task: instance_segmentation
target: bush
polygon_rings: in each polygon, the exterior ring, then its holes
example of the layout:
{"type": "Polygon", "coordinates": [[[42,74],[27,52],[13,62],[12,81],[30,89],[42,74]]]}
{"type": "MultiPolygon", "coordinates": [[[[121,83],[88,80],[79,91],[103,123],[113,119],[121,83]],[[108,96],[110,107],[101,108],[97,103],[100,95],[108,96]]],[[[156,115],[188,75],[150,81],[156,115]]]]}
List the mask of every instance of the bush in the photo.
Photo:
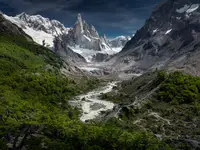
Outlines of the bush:
{"type": "Polygon", "coordinates": [[[190,75],[186,75],[180,72],[176,72],[168,74],[166,79],[165,79],[159,75],[158,76],[159,79],[162,79],[163,83],[162,83],[160,88],[158,91],[158,99],[159,99],[163,101],[170,102],[174,104],[179,104],[188,103],[199,102],[200,94],[200,78],[198,77],[194,77],[190,75]]]}

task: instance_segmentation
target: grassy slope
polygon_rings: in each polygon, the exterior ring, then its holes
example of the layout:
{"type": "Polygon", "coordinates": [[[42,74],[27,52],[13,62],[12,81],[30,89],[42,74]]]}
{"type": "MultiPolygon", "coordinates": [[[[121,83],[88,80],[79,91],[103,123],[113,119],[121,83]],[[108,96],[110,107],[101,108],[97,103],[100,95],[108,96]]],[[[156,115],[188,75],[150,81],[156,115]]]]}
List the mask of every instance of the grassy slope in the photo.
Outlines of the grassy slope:
{"type": "Polygon", "coordinates": [[[150,72],[152,73],[147,73],[139,77],[132,80],[123,82],[118,88],[119,91],[116,93],[112,93],[103,96],[111,100],[116,101],[124,105],[120,114],[120,120],[111,119],[111,124],[113,121],[119,126],[131,130],[140,130],[151,131],[159,137],[162,137],[165,142],[170,144],[177,149],[186,149],[195,148],[200,140],[199,132],[200,130],[200,116],[199,118],[200,110],[200,78],[191,76],[176,72],[170,74],[166,74],[161,72],[150,72]],[[142,100],[141,105],[127,107],[127,103],[129,104],[137,100],[142,100]],[[118,101],[121,99],[122,101],[118,101]]]}
{"type": "Polygon", "coordinates": [[[169,148],[162,143],[150,134],[147,134],[143,132],[128,132],[112,125],[106,125],[84,124],[79,121],[78,116],[78,110],[71,108],[67,102],[70,98],[76,95],[87,91],[96,87],[100,82],[96,79],[91,79],[83,78],[74,80],[65,77],[59,73],[59,70],[62,66],[62,60],[46,48],[39,46],[20,37],[6,36],[0,36],[0,118],[0,149],[9,149],[8,148],[19,149],[23,148],[32,149],[99,149],[159,149],[164,147],[169,148]],[[52,69],[48,69],[50,64],[52,69]]]}

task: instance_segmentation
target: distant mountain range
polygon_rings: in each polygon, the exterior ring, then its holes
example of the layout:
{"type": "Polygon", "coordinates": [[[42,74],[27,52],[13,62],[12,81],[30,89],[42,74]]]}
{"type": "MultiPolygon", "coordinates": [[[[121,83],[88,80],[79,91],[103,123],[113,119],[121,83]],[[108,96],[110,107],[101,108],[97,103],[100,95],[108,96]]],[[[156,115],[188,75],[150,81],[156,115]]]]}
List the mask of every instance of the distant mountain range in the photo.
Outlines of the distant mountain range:
{"type": "Polygon", "coordinates": [[[130,38],[131,37],[119,36],[112,40],[108,40],[104,34],[104,37],[100,37],[98,32],[93,25],[88,25],[84,19],[83,21],[81,14],[78,14],[76,23],[75,23],[74,27],[66,28],[63,24],[56,20],[50,20],[49,18],[45,18],[40,15],[29,15],[25,13],[22,13],[14,17],[11,17],[4,14],[4,17],[12,22],[22,29],[25,33],[32,37],[35,42],[41,45],[48,47],[57,52],[63,56],[77,61],[77,58],[79,58],[78,61],[88,61],[86,62],[95,61],[102,61],[107,58],[111,55],[118,53],[123,47],[130,38]],[[77,56],[74,58],[75,54],[77,56]]]}
{"type": "Polygon", "coordinates": [[[133,37],[120,36],[113,39],[107,39],[105,34],[102,38],[96,29],[93,25],[89,25],[82,17],[81,14],[78,14],[74,27],[67,28],[61,23],[58,21],[45,18],[39,15],[27,15],[25,12],[14,17],[10,17],[4,14],[4,17],[19,27],[37,43],[48,47],[59,54],[63,57],[76,63],[98,62],[107,61],[106,68],[118,72],[124,72],[129,74],[148,71],[147,70],[165,68],[172,70],[182,70],[196,75],[200,75],[199,66],[200,62],[199,62],[200,28],[200,23],[199,19],[200,13],[200,3],[196,0],[167,0],[158,5],[153,11],[149,19],[147,19],[143,27],[137,31],[133,37]]]}

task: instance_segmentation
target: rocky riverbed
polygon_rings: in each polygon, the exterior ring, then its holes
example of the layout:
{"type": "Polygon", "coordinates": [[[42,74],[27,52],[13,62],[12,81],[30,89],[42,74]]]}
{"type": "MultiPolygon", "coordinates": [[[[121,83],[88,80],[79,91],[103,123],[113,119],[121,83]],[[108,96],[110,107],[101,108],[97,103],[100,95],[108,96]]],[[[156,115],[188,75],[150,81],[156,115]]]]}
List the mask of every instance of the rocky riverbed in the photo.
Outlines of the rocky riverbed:
{"type": "Polygon", "coordinates": [[[80,120],[84,122],[90,120],[94,119],[100,115],[101,113],[106,111],[111,110],[114,108],[115,104],[111,102],[103,100],[101,100],[99,96],[102,94],[107,93],[112,91],[113,87],[115,87],[117,84],[117,82],[109,82],[106,86],[102,87],[101,87],[90,92],[76,97],[71,101],[69,102],[72,106],[80,108],[82,111],[82,113],[80,117],[80,120]]]}

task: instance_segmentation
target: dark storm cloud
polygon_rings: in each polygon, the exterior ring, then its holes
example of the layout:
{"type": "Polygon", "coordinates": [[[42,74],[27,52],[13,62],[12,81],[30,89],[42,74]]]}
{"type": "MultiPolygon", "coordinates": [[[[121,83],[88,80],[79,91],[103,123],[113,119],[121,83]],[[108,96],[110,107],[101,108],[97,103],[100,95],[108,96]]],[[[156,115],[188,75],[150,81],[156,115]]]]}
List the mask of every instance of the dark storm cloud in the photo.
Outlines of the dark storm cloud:
{"type": "Polygon", "coordinates": [[[106,33],[111,36],[123,34],[130,34],[134,33],[137,29],[141,27],[150,14],[153,7],[162,0],[148,0],[150,1],[144,0],[0,0],[0,9],[6,13],[14,15],[23,11],[30,14],[39,14],[52,18],[57,19],[62,22],[67,26],[72,26],[75,20],[76,13],[82,13],[84,18],[90,24],[94,24],[101,33],[106,33]]]}

